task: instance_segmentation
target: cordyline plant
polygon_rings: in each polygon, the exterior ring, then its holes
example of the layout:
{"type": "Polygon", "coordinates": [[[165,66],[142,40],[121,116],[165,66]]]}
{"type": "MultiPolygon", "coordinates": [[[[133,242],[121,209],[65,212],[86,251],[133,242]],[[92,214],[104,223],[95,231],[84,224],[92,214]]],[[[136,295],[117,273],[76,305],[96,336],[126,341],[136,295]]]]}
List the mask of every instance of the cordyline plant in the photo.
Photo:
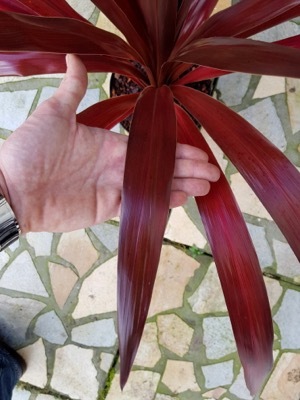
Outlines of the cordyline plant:
{"type": "MultiPolygon", "coordinates": [[[[298,171],[285,156],[248,122],[216,100],[187,86],[189,83],[217,77],[234,71],[262,75],[273,75],[300,78],[300,35],[272,43],[248,39],[249,36],[300,15],[300,0],[243,0],[223,11],[210,16],[219,0],[91,0],[125,36],[126,41],[116,35],[97,28],[72,9],[65,0],[0,0],[0,75],[26,75],[65,72],[65,53],[78,54],[89,72],[115,72],[129,77],[140,86],[142,92],[108,99],[89,108],[78,115],[78,122],[109,129],[133,113],[133,118],[130,130],[123,189],[118,270],[118,320],[121,366],[121,387],[126,383],[140,340],[147,315],[158,264],[164,232],[168,216],[170,193],[174,167],[176,142],[186,143],[200,148],[209,154],[210,162],[217,165],[217,161],[193,120],[199,121],[244,177],[279,226],[296,255],[300,259],[300,180],[298,171]]],[[[257,392],[272,366],[272,348],[273,334],[271,313],[261,271],[256,254],[244,221],[226,178],[223,174],[220,180],[213,184],[209,194],[196,200],[218,270],[248,388],[253,393],[257,392]]]]}

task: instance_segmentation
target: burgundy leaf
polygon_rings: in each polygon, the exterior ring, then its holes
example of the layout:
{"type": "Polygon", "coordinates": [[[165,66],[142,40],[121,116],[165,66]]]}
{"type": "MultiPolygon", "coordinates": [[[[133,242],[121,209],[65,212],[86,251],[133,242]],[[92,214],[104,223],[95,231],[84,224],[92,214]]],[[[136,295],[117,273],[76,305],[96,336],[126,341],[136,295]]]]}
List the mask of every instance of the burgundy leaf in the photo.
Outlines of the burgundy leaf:
{"type": "Polygon", "coordinates": [[[214,15],[201,26],[194,34],[192,39],[208,37],[224,36],[247,37],[253,34],[261,31],[292,18],[294,18],[300,15],[300,0],[244,0],[214,15]]]}
{"type": "Polygon", "coordinates": [[[188,62],[194,64],[204,65],[210,67],[227,71],[234,71],[262,75],[284,76],[291,77],[300,78],[300,51],[294,48],[283,46],[278,44],[268,43],[248,39],[232,38],[215,38],[201,39],[186,47],[181,53],[176,56],[176,61],[188,62]]]}
{"type": "Polygon", "coordinates": [[[108,99],[100,102],[88,108],[77,115],[77,122],[90,126],[97,127],[105,129],[111,129],[118,123],[132,114],[137,100],[140,94],[131,94],[108,99]]]}
{"type": "MultiPolygon", "coordinates": [[[[255,251],[244,220],[225,176],[221,174],[219,181],[211,185],[211,189],[208,195],[195,198],[205,227],[217,268],[231,321],[239,354],[244,370],[247,386],[253,395],[260,389],[265,378],[272,366],[272,355],[273,331],[272,318],[265,286],[255,251]]],[[[177,105],[176,110],[178,125],[178,137],[179,141],[201,148],[209,155],[210,162],[218,165],[216,159],[197,128],[185,111],[177,105]]],[[[176,88],[177,93],[182,88],[176,88]]]]}
{"type": "Polygon", "coordinates": [[[125,0],[92,0],[93,2],[125,36],[127,40],[139,53],[144,61],[149,59],[150,56],[147,36],[145,33],[145,27],[143,19],[138,6],[131,1],[125,0]]]}
{"type": "Polygon", "coordinates": [[[0,5],[0,11],[7,11],[21,13],[30,15],[34,15],[58,17],[65,17],[72,18],[87,22],[88,21],[79,14],[64,0],[40,0],[36,1],[28,0],[1,0],[0,5]]]}
{"type": "Polygon", "coordinates": [[[0,12],[0,21],[2,32],[0,36],[0,51],[4,52],[9,51],[31,51],[57,53],[98,54],[116,57],[131,59],[135,57],[135,52],[127,43],[117,36],[88,24],[74,19],[58,18],[51,18],[25,15],[13,13],[0,12]]]}
{"type": "Polygon", "coordinates": [[[258,131],[240,116],[216,100],[204,94],[183,86],[173,86],[173,92],[177,99],[198,119],[209,134],[222,149],[246,180],[269,212],[283,233],[300,261],[299,229],[300,223],[300,174],[292,163],[286,158],[284,154],[271,143],[258,131]]]}
{"type": "Polygon", "coordinates": [[[121,370],[121,387],[125,386],[140,341],[149,307],[160,255],[163,237],[168,215],[172,180],[174,171],[176,146],[176,120],[172,93],[166,85],[158,88],[149,87],[143,91],[136,105],[129,137],[122,198],[121,225],[120,229],[118,275],[118,323],[120,346],[121,370]]]}

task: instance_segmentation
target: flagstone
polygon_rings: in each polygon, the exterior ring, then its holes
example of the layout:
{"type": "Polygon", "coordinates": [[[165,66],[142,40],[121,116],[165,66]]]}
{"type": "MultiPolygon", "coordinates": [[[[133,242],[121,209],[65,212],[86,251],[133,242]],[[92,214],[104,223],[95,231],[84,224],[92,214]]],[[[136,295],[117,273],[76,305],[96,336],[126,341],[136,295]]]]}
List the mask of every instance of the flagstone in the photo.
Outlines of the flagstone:
{"type": "Polygon", "coordinates": [[[85,345],[91,347],[113,347],[116,343],[117,336],[113,319],[111,318],[109,319],[104,319],[84,324],[73,328],[71,335],[73,341],[77,343],[85,345]]]}
{"type": "Polygon", "coordinates": [[[234,377],[233,372],[233,361],[231,360],[225,362],[211,365],[203,366],[202,369],[205,379],[205,385],[208,389],[212,388],[216,388],[223,385],[227,385],[231,384],[234,377]]]}
{"type": "Polygon", "coordinates": [[[59,398],[57,397],[55,397],[51,395],[43,394],[39,394],[36,398],[36,400],[59,400],[59,398]]]}
{"type": "Polygon", "coordinates": [[[57,315],[53,310],[49,312],[44,314],[39,317],[36,322],[34,330],[35,334],[43,338],[49,342],[55,344],[62,345],[67,341],[68,335],[61,321],[57,315]]]}
{"type": "Polygon", "coordinates": [[[93,351],[90,349],[84,349],[74,345],[68,345],[56,350],[54,369],[51,381],[51,387],[61,393],[75,399],[86,400],[96,400],[98,392],[97,371],[92,361],[93,355],[93,351]]]}
{"type": "Polygon", "coordinates": [[[129,376],[129,378],[122,392],[120,386],[120,375],[116,374],[112,382],[108,395],[106,396],[106,400],[131,400],[135,399],[142,400],[153,400],[160,380],[160,374],[150,371],[132,371],[129,376]]]}
{"type": "Polygon", "coordinates": [[[0,272],[5,265],[6,265],[10,258],[6,252],[5,251],[1,251],[3,252],[0,252],[0,272]]]}
{"type": "Polygon", "coordinates": [[[200,389],[197,383],[194,370],[194,366],[192,362],[183,361],[167,360],[166,368],[162,378],[162,383],[164,383],[174,394],[178,394],[189,390],[193,392],[200,392],[200,389]]]}
{"type": "Polygon", "coordinates": [[[289,116],[292,130],[293,134],[294,134],[300,130],[300,116],[299,112],[300,106],[300,81],[299,79],[291,78],[287,78],[286,80],[287,84],[286,88],[287,98],[287,103],[289,112],[289,116]]]}
{"type": "Polygon", "coordinates": [[[232,4],[232,0],[219,0],[217,5],[216,5],[214,9],[213,14],[218,12],[228,7],[232,4]]]}
{"type": "Polygon", "coordinates": [[[63,308],[64,305],[74,286],[78,279],[74,272],[69,268],[61,265],[49,262],[49,272],[51,281],[51,285],[53,293],[54,293],[55,299],[60,308],[63,308]]]}
{"type": "Polygon", "coordinates": [[[278,281],[274,279],[272,279],[268,277],[264,277],[264,280],[266,285],[268,297],[271,309],[275,306],[282,294],[283,290],[283,289],[278,281]]]}
{"type": "Polygon", "coordinates": [[[24,251],[14,260],[4,273],[0,281],[0,287],[7,289],[11,289],[17,291],[48,297],[49,296],[44,286],[28,251],[24,251]]]}
{"type": "Polygon", "coordinates": [[[30,245],[34,248],[36,257],[37,256],[50,256],[51,254],[51,250],[53,235],[52,233],[44,232],[39,232],[37,233],[29,233],[26,235],[26,239],[30,245]]]}
{"type": "Polygon", "coordinates": [[[17,387],[13,390],[12,399],[13,400],[29,400],[31,395],[32,394],[28,391],[22,388],[17,387]]]}
{"type": "Polygon", "coordinates": [[[273,245],[274,251],[277,264],[277,272],[282,275],[293,278],[300,276],[300,264],[296,256],[289,245],[289,244],[273,239],[273,245]]]}
{"type": "Polygon", "coordinates": [[[213,400],[219,400],[224,393],[226,393],[226,389],[220,387],[213,390],[211,390],[203,394],[204,399],[209,398],[208,400],[212,399],[213,400]]]}
{"type": "Polygon", "coordinates": [[[85,0],[83,3],[82,0],[67,0],[68,3],[81,15],[88,19],[90,18],[95,9],[95,5],[93,4],[91,0],[85,0]]]}
{"type": "Polygon", "coordinates": [[[251,75],[239,73],[234,73],[219,78],[217,85],[217,89],[221,92],[220,100],[224,102],[228,106],[234,106],[240,104],[247,92],[251,77],[251,75]]]}
{"type": "Polygon", "coordinates": [[[259,259],[260,265],[262,268],[270,266],[272,266],[273,262],[274,262],[271,250],[268,242],[266,238],[266,233],[264,227],[251,224],[247,224],[247,227],[254,245],[257,255],[259,259]]]}
{"type": "Polygon", "coordinates": [[[121,31],[119,31],[116,27],[106,16],[103,12],[100,12],[98,20],[96,24],[97,27],[105,30],[115,34],[122,38],[126,40],[124,35],[123,35],[121,31]]]}
{"type": "Polygon", "coordinates": [[[79,300],[77,305],[73,313],[73,317],[75,319],[91,315],[117,311],[117,257],[113,257],[100,266],[87,278],[84,281],[78,296],[79,300]]]}
{"type": "Polygon", "coordinates": [[[285,83],[286,85],[285,79],[284,77],[268,76],[262,76],[257,87],[253,96],[254,99],[264,98],[273,96],[281,93],[285,93],[286,88],[285,83]]]}
{"type": "Polygon", "coordinates": [[[231,325],[229,317],[208,317],[203,319],[203,342],[206,347],[206,355],[208,359],[218,359],[232,353],[236,351],[236,346],[231,325]]]}
{"type": "Polygon", "coordinates": [[[168,315],[159,315],[157,319],[158,333],[158,340],[160,344],[181,357],[182,357],[188,352],[194,332],[195,331],[191,328],[175,314],[170,314],[168,315]]]}
{"type": "Polygon", "coordinates": [[[145,326],[141,341],[134,361],[134,365],[141,366],[149,368],[153,368],[161,358],[161,353],[157,342],[158,338],[158,332],[157,328],[156,323],[147,323],[145,326]]]}
{"type": "Polygon", "coordinates": [[[198,248],[203,249],[207,242],[206,238],[205,238],[186,213],[183,207],[177,207],[172,210],[166,229],[164,237],[170,240],[183,244],[190,246],[196,245],[198,248]]]}
{"type": "Polygon", "coordinates": [[[47,360],[46,356],[45,349],[42,339],[40,339],[33,344],[19,350],[19,354],[23,357],[27,365],[27,368],[25,372],[21,377],[21,381],[35,386],[40,388],[44,388],[47,383],[47,360]]]}
{"type": "Polygon", "coordinates": [[[183,302],[183,296],[185,288],[189,281],[193,276],[196,270],[199,266],[199,262],[190,257],[182,251],[177,249],[172,246],[163,246],[158,270],[149,311],[148,316],[152,316],[156,314],[164,311],[182,306],[183,302]]]}
{"type": "Polygon", "coordinates": [[[0,327],[1,337],[5,342],[13,347],[22,345],[28,337],[27,330],[32,320],[45,306],[45,304],[35,300],[24,298],[14,298],[0,294],[0,306],[1,310],[0,317],[0,327]]]}
{"type": "Polygon", "coordinates": [[[161,394],[157,394],[155,398],[155,400],[178,400],[178,397],[175,397],[161,394]]]}
{"type": "Polygon", "coordinates": [[[17,129],[26,119],[28,115],[35,97],[37,93],[37,90],[28,90],[26,91],[2,92],[0,94],[0,107],[1,111],[0,116],[0,126],[1,128],[13,131],[17,129]]]}
{"type": "Polygon", "coordinates": [[[300,354],[288,353],[283,353],[280,358],[273,371],[270,378],[267,383],[265,387],[261,396],[261,400],[280,400],[284,399],[287,400],[294,400],[299,399],[300,387],[300,354]]]}
{"type": "Polygon", "coordinates": [[[58,255],[73,264],[78,272],[79,276],[83,276],[93,265],[98,259],[99,255],[97,251],[92,244],[90,239],[84,229],[71,232],[62,234],[58,245],[57,250],[58,255]]]}
{"type": "Polygon", "coordinates": [[[201,315],[207,313],[222,312],[227,312],[227,309],[223,293],[220,282],[215,263],[212,263],[209,267],[207,272],[201,283],[198,288],[193,295],[188,298],[188,301],[194,312],[201,315]]]}
{"type": "Polygon", "coordinates": [[[103,351],[100,356],[100,367],[104,372],[108,373],[112,366],[114,359],[115,356],[114,355],[109,353],[104,353],[103,351]]]}
{"type": "Polygon", "coordinates": [[[230,176],[231,183],[231,187],[233,191],[237,201],[241,209],[241,211],[247,214],[273,221],[272,218],[262,204],[259,199],[253,191],[249,186],[245,180],[239,173],[235,173],[230,176]]]}
{"type": "Polygon", "coordinates": [[[285,151],[287,144],[284,131],[282,125],[280,118],[279,118],[275,107],[271,99],[267,98],[239,112],[239,114],[249,122],[277,147],[282,151],[285,151]]]}
{"type": "Polygon", "coordinates": [[[294,311],[300,309],[300,292],[288,289],[285,294],[283,298],[282,303],[278,311],[274,317],[275,322],[278,324],[280,330],[281,336],[281,349],[300,349],[300,314],[294,311]]]}
{"type": "Polygon", "coordinates": [[[238,399],[243,400],[252,400],[253,398],[250,393],[246,385],[244,375],[243,370],[242,368],[239,374],[234,382],[230,388],[230,390],[229,391],[236,396],[237,396],[238,399]]]}
{"type": "Polygon", "coordinates": [[[91,228],[92,231],[106,248],[110,251],[113,252],[118,248],[119,234],[119,228],[116,226],[110,224],[104,223],[105,224],[96,225],[92,227],[91,228]]]}

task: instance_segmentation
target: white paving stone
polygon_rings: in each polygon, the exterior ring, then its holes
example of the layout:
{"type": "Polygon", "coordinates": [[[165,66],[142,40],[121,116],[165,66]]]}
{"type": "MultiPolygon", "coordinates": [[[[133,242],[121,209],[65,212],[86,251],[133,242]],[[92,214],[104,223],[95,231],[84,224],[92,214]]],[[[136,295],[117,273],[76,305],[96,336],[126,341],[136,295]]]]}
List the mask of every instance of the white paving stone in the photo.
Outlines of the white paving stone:
{"type": "Polygon", "coordinates": [[[135,365],[151,368],[153,368],[160,359],[161,357],[161,353],[157,342],[158,338],[158,332],[157,327],[155,323],[147,323],[145,326],[141,341],[134,362],[135,365]]]}
{"type": "Polygon", "coordinates": [[[93,351],[89,349],[83,349],[73,345],[68,345],[56,350],[54,370],[51,382],[51,387],[59,392],[68,396],[73,399],[86,400],[96,400],[98,392],[97,372],[92,361],[93,351]]]}
{"type": "Polygon", "coordinates": [[[208,398],[208,400],[216,400],[220,399],[223,394],[226,393],[226,389],[220,387],[209,391],[203,394],[203,396],[205,399],[208,398]]]}
{"type": "Polygon", "coordinates": [[[215,263],[212,263],[209,267],[207,272],[205,276],[200,285],[193,295],[188,298],[188,301],[192,308],[194,312],[201,315],[207,313],[220,312],[222,311],[226,313],[227,309],[223,293],[220,282],[215,263]]]}
{"type": "Polygon", "coordinates": [[[203,366],[202,369],[205,379],[205,384],[206,388],[210,389],[211,388],[215,388],[224,385],[228,385],[232,383],[234,377],[233,372],[233,361],[232,360],[212,365],[203,366]]]}
{"type": "Polygon", "coordinates": [[[293,134],[294,134],[300,130],[300,117],[299,113],[300,101],[300,83],[299,79],[293,78],[287,78],[287,85],[286,89],[287,97],[287,102],[289,111],[289,115],[293,134]]]}
{"type": "Polygon", "coordinates": [[[9,258],[8,254],[4,251],[3,250],[0,254],[0,272],[5,265],[6,265],[9,260],[9,258]]]}
{"type": "Polygon", "coordinates": [[[285,93],[285,78],[283,77],[269,76],[262,76],[257,87],[253,97],[255,99],[268,97],[282,93],[285,93]]]}
{"type": "Polygon", "coordinates": [[[164,311],[182,306],[183,302],[183,295],[187,284],[194,274],[199,265],[197,261],[187,255],[182,251],[177,249],[172,246],[163,246],[157,275],[154,287],[152,298],[148,315],[151,316],[164,311]]]}
{"type": "Polygon", "coordinates": [[[0,287],[33,294],[42,296],[49,297],[47,292],[33,263],[28,251],[24,251],[13,261],[9,267],[4,273],[0,281],[0,287]]]}
{"type": "Polygon", "coordinates": [[[221,92],[221,99],[226,105],[231,106],[237,105],[241,103],[244,97],[247,92],[251,77],[250,75],[246,74],[239,73],[235,73],[220,77],[217,85],[217,89],[221,92]]]}
{"type": "Polygon", "coordinates": [[[287,144],[284,131],[280,120],[277,114],[276,109],[270,98],[267,98],[251,106],[244,110],[238,113],[249,122],[257,129],[276,146],[282,151],[286,151],[286,146],[287,144]]]}
{"type": "Polygon", "coordinates": [[[92,244],[90,239],[84,229],[62,234],[58,245],[57,250],[58,255],[73,264],[77,270],[80,276],[83,276],[92,266],[97,260],[99,255],[97,251],[92,244]]]}
{"type": "Polygon", "coordinates": [[[188,352],[194,332],[195,331],[191,328],[175,314],[171,314],[169,315],[159,315],[157,319],[158,333],[158,339],[160,344],[181,357],[182,357],[188,352]]]}
{"type": "Polygon", "coordinates": [[[117,336],[113,319],[105,319],[98,321],[91,322],[77,327],[73,328],[71,335],[74,342],[82,344],[87,346],[104,347],[113,347],[116,343],[117,336]]]}
{"type": "Polygon", "coordinates": [[[43,394],[39,394],[36,398],[36,400],[58,400],[58,398],[51,395],[43,394]]]}
{"type": "Polygon", "coordinates": [[[234,394],[238,398],[242,400],[252,400],[253,398],[250,393],[247,387],[245,382],[243,370],[241,368],[241,370],[238,376],[234,382],[230,389],[230,392],[234,394]]]}
{"type": "Polygon", "coordinates": [[[17,387],[13,390],[12,400],[29,400],[31,393],[28,391],[24,389],[17,387]]]}
{"type": "Polygon", "coordinates": [[[26,235],[26,239],[30,245],[34,248],[36,257],[37,256],[50,256],[51,254],[51,250],[53,235],[52,233],[44,232],[39,232],[37,233],[29,233],[26,235]]]}
{"type": "Polygon", "coordinates": [[[81,15],[88,19],[90,18],[95,8],[95,5],[89,0],[85,0],[83,3],[82,0],[67,0],[68,3],[81,15]]]}
{"type": "Polygon", "coordinates": [[[167,395],[157,394],[155,398],[155,400],[176,400],[179,398],[177,397],[173,397],[172,395],[172,397],[167,395]]]}
{"type": "Polygon", "coordinates": [[[28,90],[26,91],[4,92],[0,92],[0,107],[1,111],[0,116],[0,126],[1,128],[14,131],[16,129],[25,121],[31,108],[32,104],[37,92],[36,90],[28,90]]]}
{"type": "Polygon", "coordinates": [[[199,392],[200,389],[197,383],[194,370],[194,366],[192,362],[183,361],[167,360],[165,371],[162,378],[162,383],[164,383],[174,394],[178,394],[189,390],[193,392],[199,392]]]}
{"type": "Polygon", "coordinates": [[[113,252],[118,248],[119,232],[119,228],[116,226],[109,224],[104,224],[106,223],[102,224],[91,227],[91,229],[93,232],[107,249],[113,252]]]}
{"type": "Polygon", "coordinates": [[[271,309],[272,308],[273,308],[281,296],[283,291],[283,289],[277,280],[269,278],[270,277],[264,277],[264,280],[266,285],[268,297],[271,309]]]}
{"type": "Polygon", "coordinates": [[[160,374],[150,371],[132,371],[129,376],[128,382],[126,384],[122,392],[120,386],[120,378],[119,374],[116,374],[113,380],[108,394],[105,400],[153,400],[160,380],[160,374]]]}
{"type": "Polygon", "coordinates": [[[288,289],[285,294],[281,305],[278,311],[274,317],[275,322],[278,324],[281,334],[281,347],[284,349],[300,349],[300,314],[294,310],[300,310],[300,292],[288,289]]]}
{"type": "Polygon", "coordinates": [[[209,317],[203,319],[203,329],[204,331],[203,342],[206,347],[206,354],[208,359],[218,359],[236,351],[236,346],[233,334],[229,317],[209,317]]]}
{"type": "Polygon", "coordinates": [[[112,365],[114,359],[114,355],[109,353],[101,353],[100,358],[100,367],[104,372],[108,373],[112,365]]]}
{"type": "Polygon", "coordinates": [[[260,265],[263,268],[269,266],[271,266],[274,260],[272,255],[271,250],[266,238],[266,235],[264,227],[258,226],[251,224],[247,224],[248,229],[259,259],[260,265]]]}
{"type": "Polygon", "coordinates": [[[40,339],[32,345],[28,346],[24,348],[19,351],[20,354],[24,359],[27,365],[27,368],[24,374],[21,378],[21,382],[25,382],[40,388],[44,388],[47,383],[47,362],[44,345],[42,339],[40,339]]]}
{"type": "Polygon", "coordinates": [[[205,238],[186,213],[183,207],[177,207],[172,210],[171,215],[166,228],[165,237],[166,238],[176,242],[190,246],[195,245],[200,248],[204,248],[207,242],[206,238],[205,238]]]}
{"type": "Polygon", "coordinates": [[[13,347],[22,345],[25,340],[28,327],[32,320],[46,305],[35,300],[23,298],[14,298],[4,295],[0,295],[0,307],[1,311],[0,316],[0,330],[2,339],[13,347]]]}
{"type": "Polygon", "coordinates": [[[244,179],[239,173],[231,174],[230,180],[231,178],[231,186],[237,201],[239,205],[242,212],[261,218],[264,218],[268,220],[272,220],[273,219],[261,203],[259,199],[252,190],[244,179]]]}
{"type": "Polygon", "coordinates": [[[68,337],[67,333],[61,321],[57,315],[53,310],[47,313],[40,316],[37,321],[34,329],[34,333],[39,336],[43,338],[49,342],[55,344],[63,345],[66,341],[68,337]]]}
{"type": "Polygon", "coordinates": [[[277,272],[282,275],[294,278],[300,276],[300,264],[296,256],[288,244],[274,239],[273,242],[273,246],[277,264],[277,272]]]}
{"type": "Polygon", "coordinates": [[[53,263],[49,263],[49,271],[51,282],[52,290],[54,294],[57,303],[62,309],[64,305],[74,286],[78,279],[78,277],[70,268],[57,264],[53,263]]]}
{"type": "Polygon", "coordinates": [[[89,277],[85,279],[79,294],[79,301],[73,313],[75,319],[90,315],[111,312],[117,310],[117,294],[116,290],[117,284],[117,257],[113,257],[96,269],[89,277]]]}

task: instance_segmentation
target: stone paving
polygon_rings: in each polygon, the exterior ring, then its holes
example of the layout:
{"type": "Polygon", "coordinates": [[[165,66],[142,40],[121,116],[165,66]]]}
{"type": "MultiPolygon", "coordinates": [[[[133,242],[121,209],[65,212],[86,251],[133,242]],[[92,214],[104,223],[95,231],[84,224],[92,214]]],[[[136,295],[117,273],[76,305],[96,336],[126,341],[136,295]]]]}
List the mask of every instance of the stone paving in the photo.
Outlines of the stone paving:
{"type": "MultiPolygon", "coordinates": [[[[195,205],[191,200],[187,205],[173,211],[168,225],[148,320],[130,378],[122,394],[119,388],[118,346],[116,331],[116,264],[118,241],[118,219],[88,229],[64,234],[31,233],[0,254],[0,335],[25,358],[28,368],[14,392],[13,400],[53,400],[60,399],[77,400],[194,400],[199,399],[248,400],[252,398],[246,388],[238,357],[230,323],[216,270],[195,205]]],[[[230,181],[243,213],[258,254],[267,288],[274,318],[275,337],[274,348],[274,369],[257,399],[265,400],[300,399],[300,314],[300,271],[299,264],[282,235],[267,212],[239,174],[214,143],[209,141],[230,181]]],[[[232,74],[219,80],[216,92],[218,98],[252,123],[285,153],[300,168],[300,117],[300,80],[232,74]]],[[[0,78],[0,134],[2,142],[21,124],[40,102],[48,98],[59,84],[62,75],[22,78],[0,78]]],[[[88,93],[79,108],[83,109],[108,95],[109,75],[94,74],[90,77],[88,93]]],[[[266,40],[272,40],[299,32],[299,27],[294,20],[259,36],[266,40]]],[[[80,11],[96,22],[99,16],[88,0],[80,11]]],[[[100,15],[98,24],[107,26],[107,21],[100,15]]],[[[228,6],[231,1],[223,1],[218,6],[228,6]]],[[[70,1],[77,7],[83,2],[70,1]]]]}

